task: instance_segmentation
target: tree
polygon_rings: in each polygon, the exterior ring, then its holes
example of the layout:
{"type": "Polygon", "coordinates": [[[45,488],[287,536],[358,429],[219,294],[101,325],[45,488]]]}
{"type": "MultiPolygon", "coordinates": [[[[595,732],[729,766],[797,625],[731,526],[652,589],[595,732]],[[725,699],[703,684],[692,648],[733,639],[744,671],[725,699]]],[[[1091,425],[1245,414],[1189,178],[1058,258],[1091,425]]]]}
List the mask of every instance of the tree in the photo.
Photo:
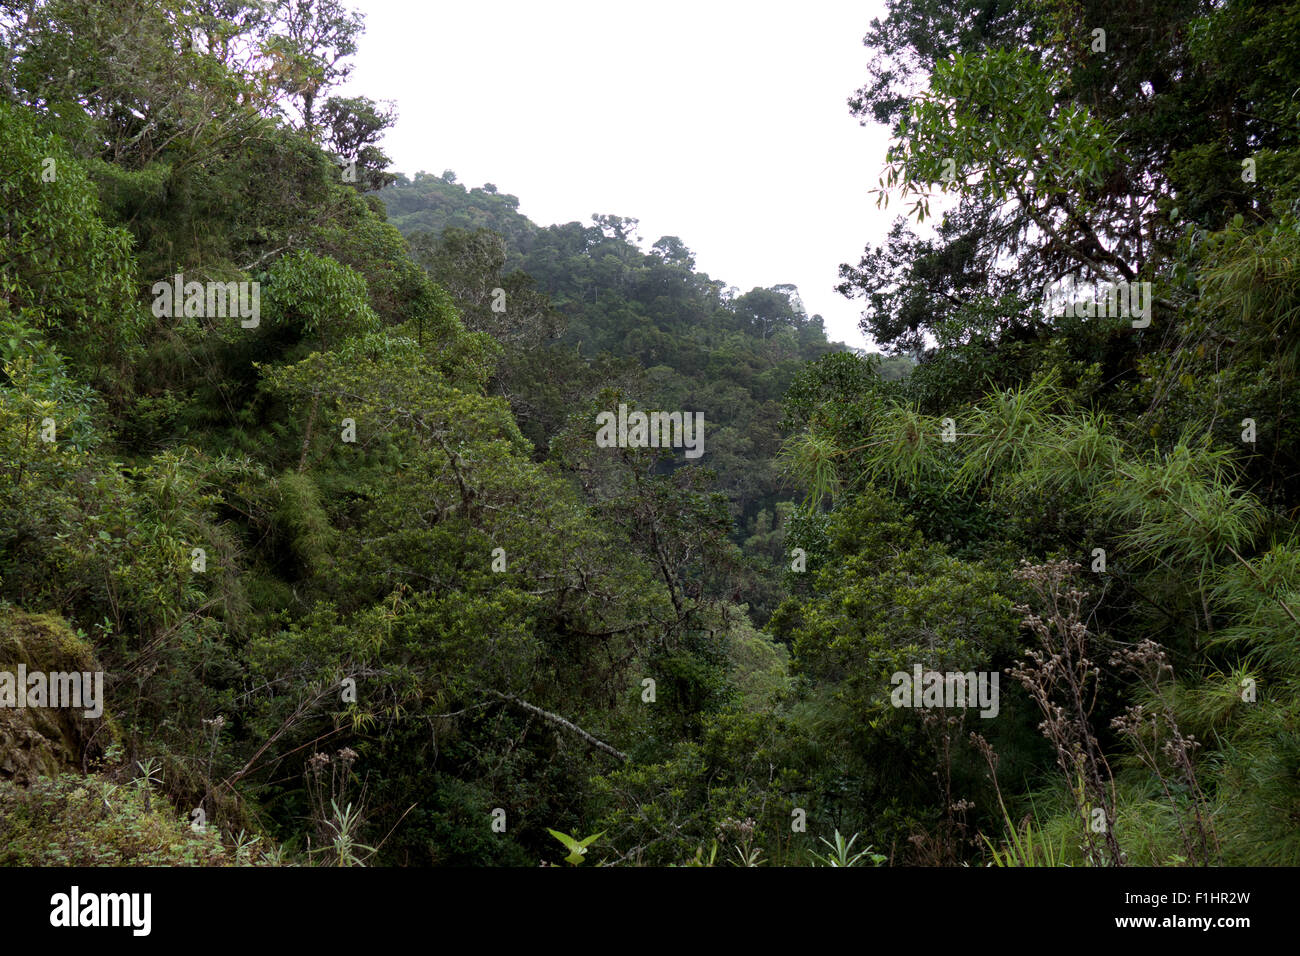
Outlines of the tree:
{"type": "Polygon", "coordinates": [[[264,52],[271,64],[269,74],[274,85],[287,99],[289,106],[297,113],[302,129],[314,136],[319,128],[318,104],[327,93],[348,79],[353,67],[346,60],[356,52],[358,38],[363,29],[364,15],[349,10],[338,0],[277,0],[272,17],[273,31],[266,39],[264,52]]]}
{"type": "Polygon", "coordinates": [[[138,304],[135,269],[130,252],[131,238],[124,228],[107,226],[99,217],[97,193],[82,167],[53,135],[39,135],[29,114],[11,105],[0,103],[0,191],[4,198],[0,221],[0,291],[9,311],[58,342],[85,375],[97,376],[106,363],[122,361],[142,329],[145,313],[138,304]]]}
{"type": "Polygon", "coordinates": [[[677,236],[663,236],[652,245],[652,252],[657,255],[669,265],[679,266],[693,271],[695,263],[694,255],[677,236]]]}
{"type": "Polygon", "coordinates": [[[344,177],[345,181],[355,183],[360,191],[377,190],[395,181],[395,175],[384,171],[392,162],[377,144],[384,131],[392,126],[396,120],[396,113],[390,104],[381,105],[366,97],[330,97],[321,109],[321,123],[326,130],[325,143],[349,173],[344,177]]]}

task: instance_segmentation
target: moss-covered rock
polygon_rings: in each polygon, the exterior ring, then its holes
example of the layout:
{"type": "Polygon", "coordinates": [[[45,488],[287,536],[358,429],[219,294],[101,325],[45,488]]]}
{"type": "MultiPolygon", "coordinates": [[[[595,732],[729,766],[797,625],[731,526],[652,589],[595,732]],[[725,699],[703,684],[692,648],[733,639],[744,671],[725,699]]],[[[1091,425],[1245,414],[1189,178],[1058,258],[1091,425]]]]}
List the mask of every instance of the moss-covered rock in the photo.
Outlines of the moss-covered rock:
{"type": "MultiPolygon", "coordinates": [[[[81,709],[46,707],[0,707],[0,779],[24,783],[70,770],[85,772],[119,736],[107,708],[100,717],[88,718],[81,709]]],[[[10,608],[0,608],[0,670],[16,675],[21,664],[30,672],[96,672],[102,670],[89,643],[76,635],[62,618],[45,614],[33,614],[10,608]]]]}

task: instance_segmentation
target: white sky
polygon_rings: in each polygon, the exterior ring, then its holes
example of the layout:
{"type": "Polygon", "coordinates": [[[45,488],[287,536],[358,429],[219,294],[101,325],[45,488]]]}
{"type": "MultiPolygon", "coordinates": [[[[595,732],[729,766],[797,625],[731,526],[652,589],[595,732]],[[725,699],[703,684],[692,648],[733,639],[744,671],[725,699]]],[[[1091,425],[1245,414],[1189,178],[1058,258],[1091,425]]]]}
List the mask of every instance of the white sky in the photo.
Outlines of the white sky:
{"type": "Polygon", "coordinates": [[[643,249],[663,235],[678,235],[695,254],[698,268],[743,290],[786,282],[797,285],[808,312],[823,314],[830,339],[864,347],[858,304],[833,292],[840,262],[857,262],[865,245],[881,241],[900,205],[881,211],[868,191],[877,185],[889,134],[885,126],[860,127],[845,101],[865,80],[869,52],[861,43],[873,16],[883,16],[883,0],[809,0],[796,4],[766,0],[662,0],[649,4],[580,0],[469,0],[454,4],[405,0],[352,0],[367,18],[348,92],[396,102],[399,117],[383,144],[398,172],[454,170],[468,188],[488,182],[520,198],[520,210],[540,225],[589,220],[594,212],[639,218],[643,249]]]}

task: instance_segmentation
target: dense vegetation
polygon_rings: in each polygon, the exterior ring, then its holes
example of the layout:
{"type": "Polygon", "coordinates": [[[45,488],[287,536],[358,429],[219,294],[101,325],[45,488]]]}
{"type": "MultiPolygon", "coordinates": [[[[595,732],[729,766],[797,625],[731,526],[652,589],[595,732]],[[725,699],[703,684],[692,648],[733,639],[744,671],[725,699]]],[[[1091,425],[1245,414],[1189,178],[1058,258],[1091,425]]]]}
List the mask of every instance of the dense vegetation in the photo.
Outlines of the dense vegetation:
{"type": "MultiPolygon", "coordinates": [[[[408,236],[413,257],[452,296],[467,329],[489,333],[504,349],[488,389],[508,400],[513,416],[542,460],[577,409],[609,408],[625,398],[650,408],[699,410],[708,425],[705,463],[712,474],[711,487],[727,495],[736,541],[751,559],[748,570],[731,584],[729,594],[742,594],[761,624],[780,596],[780,525],[792,506],[790,486],[774,464],[782,444],[781,400],[801,366],[830,352],[821,315],[807,316],[794,286],[780,285],[743,294],[695,270],[692,252],[675,236],[660,237],[645,253],[639,248],[636,219],[595,214],[589,227],[575,222],[541,229],[517,212],[518,200],[491,185],[467,190],[449,170],[437,178],[423,172],[380,191],[391,221],[408,236]],[[493,291],[500,289],[510,307],[494,313],[493,291]]],[[[908,358],[875,358],[894,375],[911,370],[908,358]]]]}
{"type": "Polygon", "coordinates": [[[833,346],[789,285],[740,292],[695,270],[691,251],[673,235],[642,248],[633,218],[537,227],[494,185],[466,190],[453,174],[398,176],[377,143],[396,117],[383,103],[339,94],[363,21],[335,1],[38,0],[0,5],[0,220],[0,664],[106,672],[104,718],[0,708],[0,863],[534,865],[541,861],[646,864],[1300,864],[1300,451],[1294,431],[1300,352],[1300,2],[1162,0],[1153,4],[897,0],[870,30],[871,72],[849,109],[895,130],[880,199],[906,208],[885,243],[840,272],[885,360],[833,346]],[[705,452],[598,445],[596,414],[619,407],[704,412],[705,452]],[[1002,675],[996,715],[956,706],[898,707],[891,675],[916,669],[1002,675]],[[1151,319],[1048,308],[1043,287],[1064,277],[1149,287],[1151,319]],[[258,283],[258,314],[160,302],[156,283],[258,283]]]}

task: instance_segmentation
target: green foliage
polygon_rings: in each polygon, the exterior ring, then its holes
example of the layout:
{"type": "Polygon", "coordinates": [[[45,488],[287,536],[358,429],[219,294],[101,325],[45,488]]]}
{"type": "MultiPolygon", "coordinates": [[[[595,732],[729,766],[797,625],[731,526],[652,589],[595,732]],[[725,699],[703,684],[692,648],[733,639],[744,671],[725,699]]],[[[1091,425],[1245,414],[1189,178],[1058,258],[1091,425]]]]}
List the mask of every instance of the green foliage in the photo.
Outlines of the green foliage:
{"type": "MultiPolygon", "coordinates": [[[[575,222],[541,229],[517,212],[517,200],[488,187],[467,190],[452,177],[421,173],[381,192],[390,216],[410,239],[414,256],[453,297],[468,329],[488,332],[504,348],[488,388],[507,399],[523,433],[532,441],[540,457],[563,436],[576,408],[585,408],[606,387],[651,408],[698,410],[706,416],[709,463],[728,498],[737,532],[790,497],[771,463],[781,444],[779,399],[803,362],[839,350],[826,341],[823,318],[807,315],[793,286],[783,285],[732,296],[720,282],[694,270],[694,257],[678,237],[665,236],[643,251],[635,234],[635,220],[609,215],[594,215],[590,226],[575,222]]],[[[779,570],[762,557],[758,558],[732,585],[751,594],[750,609],[761,625],[780,596],[779,570]]]]}
{"type": "Polygon", "coordinates": [[[592,835],[580,840],[561,832],[547,828],[548,832],[565,846],[570,852],[564,859],[572,865],[576,866],[581,864],[584,860],[588,845],[603,836],[603,831],[592,835]]]}
{"type": "Polygon", "coordinates": [[[377,330],[380,321],[368,304],[366,282],[358,273],[332,260],[303,251],[294,253],[279,260],[269,272],[265,304],[267,318],[273,322],[281,322],[292,326],[317,347],[326,348],[349,338],[377,330]]]}
{"type": "Polygon", "coordinates": [[[846,841],[841,833],[836,829],[833,842],[821,837],[821,841],[832,851],[826,854],[810,853],[815,865],[830,867],[851,867],[860,865],[863,860],[869,860],[873,866],[881,866],[887,859],[886,855],[875,853],[870,846],[853,853],[853,846],[860,834],[855,834],[846,841]]]}
{"type": "Polygon", "coordinates": [[[79,370],[97,375],[104,363],[122,361],[125,351],[135,343],[144,323],[137,302],[129,232],[102,222],[96,193],[83,168],[54,136],[40,134],[30,114],[8,103],[0,103],[0,256],[0,291],[13,318],[33,329],[50,335],[76,362],[79,370]]]}
{"type": "Polygon", "coordinates": [[[603,865],[876,865],[1295,864],[1299,861],[1300,499],[1300,329],[1298,5],[1157,0],[1156,6],[894,0],[869,35],[876,54],[852,111],[896,125],[881,190],[925,220],[936,188],[947,207],[930,235],[898,225],[841,278],[884,357],[832,346],[791,285],[737,291],[702,273],[679,236],[641,246],[636,220],[616,215],[539,228],[492,184],[467,190],[452,173],[394,176],[377,144],[393,111],[363,96],[339,96],[363,21],[336,2],[250,5],[49,0],[0,12],[7,92],[0,126],[0,660],[106,671],[115,708],[100,724],[7,709],[0,727],[11,782],[0,784],[0,862],[17,865],[533,865],[562,843],[575,867],[599,839],[603,865]],[[704,412],[707,462],[668,449],[598,448],[594,416],[619,406],[704,412]],[[258,282],[263,320],[256,329],[210,316],[150,316],[144,291],[179,272],[188,280],[258,282]],[[1063,277],[1153,282],[1154,322],[1045,314],[1043,283],[1063,277]],[[893,705],[891,684],[916,668],[1004,675],[997,716],[893,705]],[[1063,629],[1088,651],[1072,665],[1095,696],[1070,703],[1074,754],[1043,720],[1052,636],[1063,629]],[[1067,568],[1082,560],[1088,577],[1043,581],[1015,568],[1067,568]],[[1109,811],[1108,857],[1080,816],[1109,811]],[[203,808],[209,828],[192,829],[180,808],[203,808]],[[1111,31],[1106,51],[1092,49],[1094,19],[1111,31]]]}
{"type": "Polygon", "coordinates": [[[921,185],[942,183],[962,194],[986,195],[1001,202],[1015,196],[1034,215],[1060,195],[1087,196],[1089,186],[1098,185],[1111,166],[1114,134],[1076,103],[1057,104],[1056,90],[1066,82],[1027,52],[994,49],[977,56],[958,53],[936,64],[929,90],[914,101],[902,126],[901,140],[889,153],[887,170],[880,183],[883,191],[901,186],[901,197],[917,196],[913,208],[919,222],[929,213],[928,197],[921,185]]]}
{"type": "Polygon", "coordinates": [[[163,801],[148,806],[144,789],[119,786],[103,777],[65,774],[40,780],[25,788],[8,781],[0,782],[0,866],[229,866],[232,860],[215,827],[197,833],[163,801]]]}
{"type": "Polygon", "coordinates": [[[1063,835],[1060,845],[1054,844],[1032,820],[1027,818],[1021,827],[1015,827],[1003,808],[1007,843],[1001,849],[984,835],[984,840],[992,860],[992,865],[999,867],[1032,867],[1043,866],[1050,867],[1068,865],[1063,835]]]}

